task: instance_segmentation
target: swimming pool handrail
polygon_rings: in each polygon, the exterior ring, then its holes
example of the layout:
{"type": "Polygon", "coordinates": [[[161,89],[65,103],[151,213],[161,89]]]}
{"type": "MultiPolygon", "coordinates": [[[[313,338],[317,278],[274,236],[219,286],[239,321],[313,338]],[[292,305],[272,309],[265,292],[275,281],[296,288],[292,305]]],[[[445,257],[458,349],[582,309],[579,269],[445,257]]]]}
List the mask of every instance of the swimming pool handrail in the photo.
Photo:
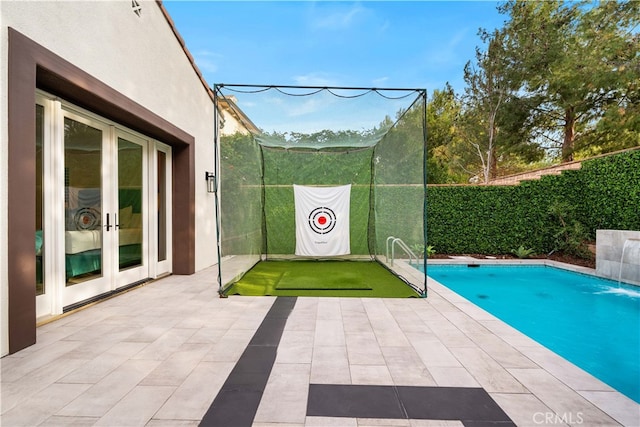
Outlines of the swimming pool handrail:
{"type": "Polygon", "coordinates": [[[395,258],[395,245],[397,244],[409,256],[409,264],[411,264],[412,259],[415,259],[416,266],[418,262],[418,258],[415,254],[406,244],[402,239],[394,237],[395,236],[389,236],[386,241],[386,259],[390,266],[392,266],[395,258]],[[391,257],[389,257],[389,241],[391,241],[391,257]]]}

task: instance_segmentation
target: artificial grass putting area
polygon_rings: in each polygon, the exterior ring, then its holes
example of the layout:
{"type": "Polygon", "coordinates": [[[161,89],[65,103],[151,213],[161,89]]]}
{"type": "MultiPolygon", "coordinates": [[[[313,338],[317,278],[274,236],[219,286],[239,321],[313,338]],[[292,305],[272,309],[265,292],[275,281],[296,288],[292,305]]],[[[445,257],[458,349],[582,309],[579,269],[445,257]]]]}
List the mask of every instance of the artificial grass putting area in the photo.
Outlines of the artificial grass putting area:
{"type": "Polygon", "coordinates": [[[415,297],[419,296],[412,288],[377,262],[373,261],[319,261],[315,260],[293,261],[276,260],[259,262],[240,279],[229,287],[224,293],[230,295],[259,296],[263,295],[282,296],[322,296],[345,297],[379,297],[400,298],[415,297]]]}

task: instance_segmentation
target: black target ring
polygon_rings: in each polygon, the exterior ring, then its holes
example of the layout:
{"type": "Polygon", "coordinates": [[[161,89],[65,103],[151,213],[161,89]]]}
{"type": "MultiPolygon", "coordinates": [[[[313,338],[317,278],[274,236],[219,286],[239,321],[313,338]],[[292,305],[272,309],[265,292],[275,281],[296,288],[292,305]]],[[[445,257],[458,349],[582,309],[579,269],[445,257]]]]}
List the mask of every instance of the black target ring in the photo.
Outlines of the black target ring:
{"type": "Polygon", "coordinates": [[[308,218],[310,228],[317,234],[326,234],[330,232],[335,228],[336,222],[336,216],[333,210],[327,207],[318,207],[311,211],[308,218]]]}
{"type": "Polygon", "coordinates": [[[100,213],[96,209],[88,207],[84,207],[77,210],[74,216],[74,221],[77,230],[93,230],[99,227],[100,219],[100,213]]]}

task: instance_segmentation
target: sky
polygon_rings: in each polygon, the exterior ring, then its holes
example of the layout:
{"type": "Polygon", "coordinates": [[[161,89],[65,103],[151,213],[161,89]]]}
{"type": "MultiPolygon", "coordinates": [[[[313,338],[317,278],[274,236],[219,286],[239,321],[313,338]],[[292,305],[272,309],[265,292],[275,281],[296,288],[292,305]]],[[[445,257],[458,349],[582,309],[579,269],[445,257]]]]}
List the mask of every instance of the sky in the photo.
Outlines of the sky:
{"type": "Polygon", "coordinates": [[[458,93],[464,90],[463,69],[466,62],[473,59],[476,46],[483,46],[478,34],[479,28],[491,29],[502,27],[506,17],[496,12],[497,1],[373,1],[351,2],[323,1],[230,1],[180,1],[164,0],[164,4],[208,84],[236,84],[419,88],[429,90],[442,89],[448,81],[458,93]]]}
{"type": "MultiPolygon", "coordinates": [[[[476,46],[483,47],[478,32],[481,27],[490,30],[502,27],[506,17],[497,12],[497,2],[483,1],[366,1],[354,2],[320,1],[189,1],[165,0],[163,3],[209,86],[216,84],[281,85],[303,86],[426,89],[428,96],[436,89],[443,89],[448,81],[458,94],[464,91],[463,69],[467,62],[474,59],[476,46]]],[[[324,129],[339,130],[367,130],[379,125],[386,116],[394,118],[398,111],[409,107],[412,99],[387,102],[382,97],[357,100],[347,105],[325,93],[315,97],[283,97],[272,91],[261,97],[234,93],[240,107],[261,130],[266,131],[313,133],[324,129]]]]}

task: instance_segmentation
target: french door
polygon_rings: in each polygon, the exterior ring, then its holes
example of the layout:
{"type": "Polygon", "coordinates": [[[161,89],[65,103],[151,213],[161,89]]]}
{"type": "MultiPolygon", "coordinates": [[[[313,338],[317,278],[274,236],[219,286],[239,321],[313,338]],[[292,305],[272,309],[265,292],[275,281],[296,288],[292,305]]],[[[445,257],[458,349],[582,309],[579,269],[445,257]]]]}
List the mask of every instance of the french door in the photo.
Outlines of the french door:
{"type": "Polygon", "coordinates": [[[110,291],[114,289],[149,277],[148,251],[147,172],[147,141],[122,131],[64,110],[63,158],[65,246],[65,285],[62,292],[62,305],[67,306],[110,291]]]}
{"type": "Polygon", "coordinates": [[[38,135],[42,168],[40,190],[42,199],[36,209],[41,210],[41,221],[35,225],[40,234],[36,239],[38,277],[37,317],[60,313],[65,309],[118,289],[170,271],[170,248],[166,239],[170,223],[169,206],[165,197],[160,201],[160,194],[167,193],[167,183],[171,168],[167,166],[171,160],[169,147],[83,111],[55,100],[39,97],[37,109],[42,115],[42,131],[38,135]],[[163,253],[157,249],[163,243],[163,253]]]}

